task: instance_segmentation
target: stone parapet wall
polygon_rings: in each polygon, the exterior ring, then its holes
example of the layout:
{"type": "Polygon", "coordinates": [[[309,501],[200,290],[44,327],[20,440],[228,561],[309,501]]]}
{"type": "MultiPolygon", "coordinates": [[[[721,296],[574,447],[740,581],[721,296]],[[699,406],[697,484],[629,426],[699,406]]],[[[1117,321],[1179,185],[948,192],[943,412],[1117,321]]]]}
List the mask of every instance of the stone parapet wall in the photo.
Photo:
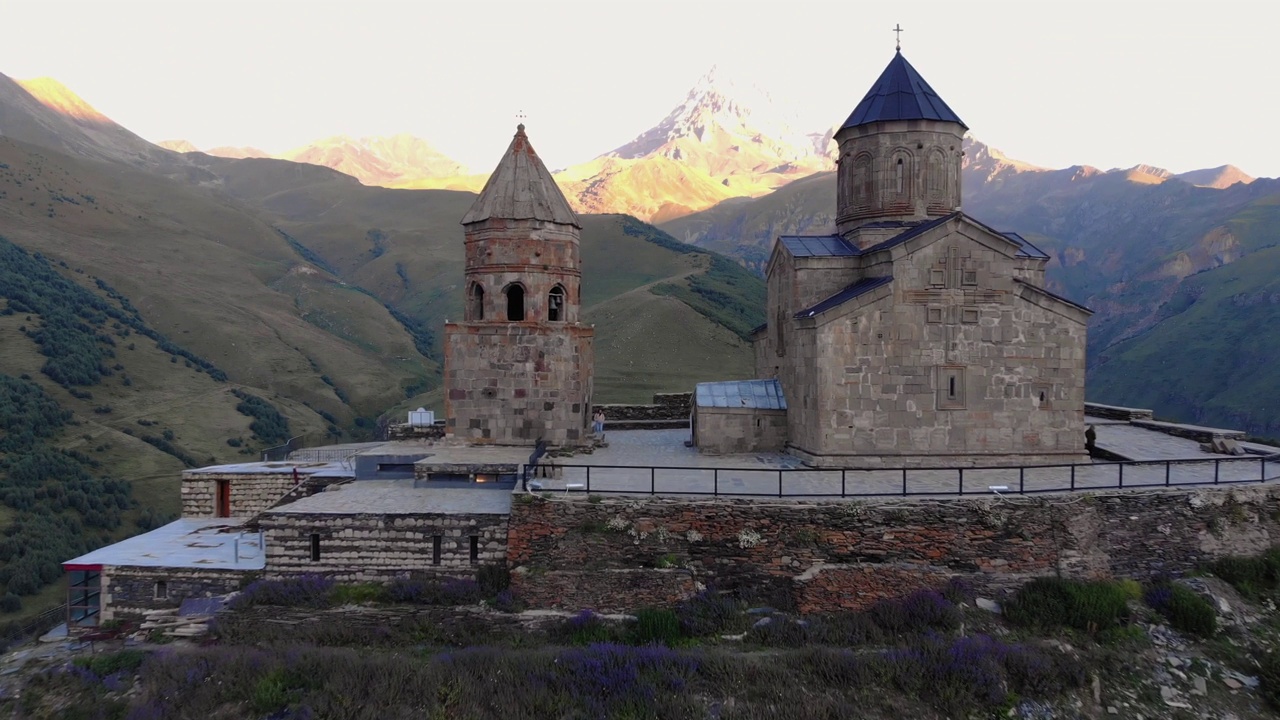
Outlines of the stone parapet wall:
{"type": "Polygon", "coordinates": [[[251,517],[274,506],[299,483],[301,478],[295,478],[290,470],[277,473],[184,473],[181,484],[182,516],[188,518],[217,517],[216,499],[218,481],[230,482],[230,517],[251,517]]]}
{"type": "Polygon", "coordinates": [[[282,513],[266,513],[259,522],[266,536],[266,576],[273,577],[309,574],[330,575],[343,582],[379,580],[412,572],[439,572],[452,575],[471,573],[478,565],[504,562],[506,558],[507,519],[505,515],[430,514],[412,515],[355,515],[282,513]],[[318,561],[312,561],[312,534],[319,536],[320,556],[318,561]],[[474,564],[470,558],[470,539],[478,536],[478,554],[474,564]],[[439,565],[433,559],[435,537],[441,537],[441,555],[439,565]]]}
{"type": "Polygon", "coordinates": [[[606,416],[606,430],[614,421],[635,420],[647,421],[664,420],[682,420],[688,422],[692,409],[692,393],[663,393],[654,395],[652,404],[597,404],[592,406],[592,413],[603,410],[606,416]]]}
{"type": "Polygon", "coordinates": [[[129,619],[141,619],[148,611],[179,607],[184,599],[220,596],[237,591],[257,572],[248,568],[244,570],[197,570],[174,568],[128,566],[104,566],[102,570],[102,621],[129,619]],[[166,597],[156,597],[157,582],[165,582],[166,597]]]}
{"type": "Polygon", "coordinates": [[[392,441],[403,440],[435,440],[442,439],[446,433],[444,422],[427,426],[416,426],[405,423],[390,425],[388,429],[388,439],[392,441]]]}
{"type": "Polygon", "coordinates": [[[1132,420],[1132,425],[1203,443],[1210,443],[1216,440],[1229,439],[1240,440],[1246,437],[1245,431],[1206,427],[1148,420],[1132,420]]]}
{"type": "Polygon", "coordinates": [[[984,498],[924,501],[757,502],[733,499],[693,501],[658,497],[603,498],[596,501],[518,497],[512,508],[506,555],[525,596],[561,607],[623,610],[669,602],[673,587],[666,577],[641,580],[637,575],[661,572],[659,564],[687,568],[696,583],[726,589],[777,588],[805,613],[864,608],[878,600],[959,577],[988,590],[1012,587],[1038,576],[1145,578],[1162,573],[1181,574],[1222,555],[1259,553],[1280,538],[1280,484],[1157,491],[1126,491],[1011,498],[984,498]],[[577,586],[565,579],[575,572],[583,581],[577,586]],[[599,605],[610,597],[620,603],[613,608],[599,605]]]}

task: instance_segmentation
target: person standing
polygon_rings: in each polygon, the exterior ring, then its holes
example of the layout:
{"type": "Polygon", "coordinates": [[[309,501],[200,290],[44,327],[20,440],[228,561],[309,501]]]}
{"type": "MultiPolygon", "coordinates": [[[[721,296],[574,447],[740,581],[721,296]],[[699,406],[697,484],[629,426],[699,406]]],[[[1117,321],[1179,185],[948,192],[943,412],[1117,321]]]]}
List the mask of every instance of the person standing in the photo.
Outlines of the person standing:
{"type": "Polygon", "coordinates": [[[598,436],[603,436],[604,431],[605,415],[602,409],[597,409],[593,417],[593,432],[598,436]]]}

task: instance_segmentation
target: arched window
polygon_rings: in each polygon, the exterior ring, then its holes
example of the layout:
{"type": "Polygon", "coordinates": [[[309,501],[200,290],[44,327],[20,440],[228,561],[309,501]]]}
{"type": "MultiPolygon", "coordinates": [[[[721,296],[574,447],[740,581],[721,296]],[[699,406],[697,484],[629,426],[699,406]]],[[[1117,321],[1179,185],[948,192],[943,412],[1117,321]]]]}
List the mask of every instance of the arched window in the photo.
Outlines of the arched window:
{"type": "Polygon", "coordinates": [[[948,181],[945,155],[940,148],[935,148],[930,151],[928,162],[927,178],[928,190],[928,199],[933,202],[947,200],[948,190],[948,181]]]}
{"type": "Polygon", "coordinates": [[[895,172],[896,192],[900,194],[903,193],[904,189],[905,173],[904,162],[902,158],[898,158],[896,161],[895,172]]]}
{"type": "Polygon", "coordinates": [[[524,288],[517,284],[512,284],[507,287],[505,291],[507,303],[507,320],[512,321],[523,321],[525,317],[524,288]]]}
{"type": "Polygon", "coordinates": [[[873,190],[872,181],[872,157],[867,154],[862,154],[853,161],[853,191],[854,205],[859,208],[864,209],[871,207],[873,190]]]}
{"type": "Polygon", "coordinates": [[[554,322],[565,320],[564,310],[565,300],[565,291],[563,287],[556,285],[551,290],[548,296],[548,320],[554,322]]]}
{"type": "Polygon", "coordinates": [[[484,290],[480,284],[475,283],[471,286],[470,305],[471,310],[470,314],[472,321],[484,320],[484,290]]]}

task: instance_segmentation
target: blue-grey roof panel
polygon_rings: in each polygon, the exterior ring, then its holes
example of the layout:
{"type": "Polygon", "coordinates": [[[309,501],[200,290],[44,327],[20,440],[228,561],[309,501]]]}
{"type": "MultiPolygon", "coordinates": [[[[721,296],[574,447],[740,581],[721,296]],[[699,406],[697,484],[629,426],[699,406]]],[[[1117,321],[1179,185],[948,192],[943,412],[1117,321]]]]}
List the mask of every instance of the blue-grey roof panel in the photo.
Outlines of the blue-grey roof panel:
{"type": "Polygon", "coordinates": [[[867,249],[864,253],[871,253],[899,245],[909,240],[925,233],[959,216],[962,213],[956,212],[915,226],[908,230],[867,249]]]}
{"type": "Polygon", "coordinates": [[[757,380],[698,383],[695,388],[695,400],[698,407],[738,408],[777,410],[787,410],[787,405],[778,379],[761,379],[757,380]]]}
{"type": "Polygon", "coordinates": [[[837,234],[826,236],[780,236],[779,240],[793,257],[832,257],[853,256],[858,254],[858,250],[837,234]]]}
{"type": "Polygon", "coordinates": [[[968,129],[960,119],[899,52],[894,57],[840,129],[879,122],[897,120],[934,120],[956,123],[968,129]]]}
{"type": "Polygon", "coordinates": [[[1014,232],[1004,232],[1002,235],[1012,240],[1022,247],[1018,255],[1026,257],[1045,259],[1050,259],[1049,255],[1028,241],[1019,234],[1014,232]]]}
{"type": "Polygon", "coordinates": [[[833,295],[808,308],[802,310],[793,316],[797,319],[808,318],[834,308],[890,282],[893,277],[883,277],[867,278],[861,279],[833,295]]]}

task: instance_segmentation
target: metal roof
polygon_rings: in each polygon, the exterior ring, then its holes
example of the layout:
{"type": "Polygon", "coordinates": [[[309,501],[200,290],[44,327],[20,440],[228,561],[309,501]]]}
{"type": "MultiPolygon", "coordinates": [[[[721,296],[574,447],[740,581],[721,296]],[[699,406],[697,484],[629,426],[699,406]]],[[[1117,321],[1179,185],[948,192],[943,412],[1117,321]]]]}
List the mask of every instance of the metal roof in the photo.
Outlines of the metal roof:
{"type": "Polygon", "coordinates": [[[1094,311],[1088,307],[1052,292],[1044,288],[1031,283],[1019,278],[1014,278],[1014,282],[1024,286],[1036,292],[1074,307],[1088,313],[1093,314],[1094,311]]]}
{"type": "Polygon", "coordinates": [[[955,212],[916,226],[865,250],[864,254],[871,253],[893,247],[923,234],[963,214],[959,212],[955,212]]]}
{"type": "Polygon", "coordinates": [[[887,277],[864,278],[859,280],[833,295],[808,308],[801,310],[793,316],[797,319],[809,318],[838,306],[890,282],[892,277],[887,277]]]}
{"type": "Polygon", "coordinates": [[[182,518],[149,532],[129,538],[64,562],[64,566],[91,565],[202,569],[261,570],[265,566],[261,535],[257,532],[247,532],[243,526],[248,518],[182,518]]]}
{"type": "Polygon", "coordinates": [[[695,388],[695,398],[697,407],[740,408],[778,410],[787,410],[787,404],[778,379],[761,379],[757,380],[698,383],[695,388]]]}
{"type": "Polygon", "coordinates": [[[1049,255],[1032,244],[1016,232],[1003,232],[1002,235],[1019,244],[1022,247],[1018,254],[1020,256],[1043,259],[1050,259],[1049,255]]]}
{"type": "Polygon", "coordinates": [[[469,210],[460,222],[465,225],[492,218],[517,220],[534,219],[581,227],[580,222],[553,178],[530,144],[523,124],[519,124],[512,141],[503,157],[469,210]]]}
{"type": "Polygon", "coordinates": [[[893,120],[932,120],[956,123],[967,129],[967,127],[901,54],[898,52],[840,129],[893,120]]]}
{"type": "Polygon", "coordinates": [[[858,250],[839,235],[827,235],[823,236],[780,236],[779,240],[793,257],[833,257],[854,256],[859,254],[858,250]]]}

